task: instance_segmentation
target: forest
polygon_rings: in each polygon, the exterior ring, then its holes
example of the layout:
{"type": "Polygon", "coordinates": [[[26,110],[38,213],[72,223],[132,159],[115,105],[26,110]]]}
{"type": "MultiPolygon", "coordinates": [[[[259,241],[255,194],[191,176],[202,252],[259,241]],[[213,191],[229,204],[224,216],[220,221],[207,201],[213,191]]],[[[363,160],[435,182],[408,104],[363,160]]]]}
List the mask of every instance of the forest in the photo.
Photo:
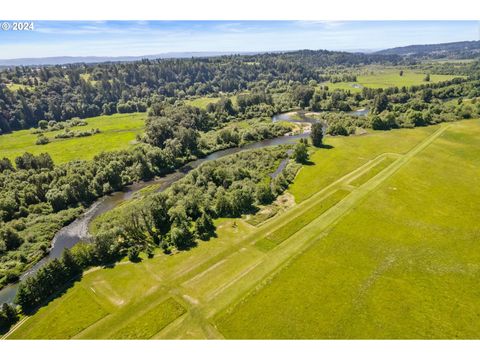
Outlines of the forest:
{"type": "Polygon", "coordinates": [[[248,56],[227,56],[199,59],[150,60],[128,63],[112,63],[92,65],[74,64],[65,66],[13,67],[2,71],[0,81],[0,129],[3,133],[33,127],[41,120],[63,121],[75,117],[85,118],[105,114],[145,111],[153,103],[167,99],[174,101],[191,96],[234,92],[251,89],[257,86],[277,86],[291,82],[304,83],[311,80],[321,82],[330,78],[327,72],[318,70],[330,66],[350,66],[358,64],[388,63],[395,64],[403,62],[399,55],[371,55],[324,51],[301,51],[282,54],[264,54],[248,56]],[[21,88],[12,92],[5,84],[19,84],[21,88]]]}

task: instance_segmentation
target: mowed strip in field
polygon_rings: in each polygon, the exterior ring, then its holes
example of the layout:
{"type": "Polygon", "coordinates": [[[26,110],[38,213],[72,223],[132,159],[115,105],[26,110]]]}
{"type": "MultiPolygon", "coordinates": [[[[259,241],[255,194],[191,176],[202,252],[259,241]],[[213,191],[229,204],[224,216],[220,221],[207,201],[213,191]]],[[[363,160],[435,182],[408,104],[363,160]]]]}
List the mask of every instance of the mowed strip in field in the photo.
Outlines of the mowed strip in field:
{"type": "MultiPolygon", "coordinates": [[[[326,233],[317,235],[317,242],[258,290],[218,318],[218,328],[226,338],[477,338],[480,334],[480,294],[478,287],[480,276],[480,251],[478,215],[480,190],[476,184],[480,176],[480,122],[477,120],[452,124],[443,133],[400,167],[326,233]]],[[[378,175],[388,173],[390,166],[378,175]]],[[[376,177],[363,186],[375,182],[376,177]]]]}
{"type": "MultiPolygon", "coordinates": [[[[257,227],[238,219],[223,219],[218,221],[218,236],[189,251],[169,256],[161,254],[136,264],[125,262],[110,269],[92,269],[62,297],[55,300],[19,326],[9,337],[32,338],[32,334],[41,334],[43,338],[51,338],[50,319],[55,318],[75,338],[274,338],[349,337],[340,331],[339,323],[348,328],[350,319],[345,316],[345,309],[350,309],[353,315],[357,315],[356,308],[365,302],[361,296],[353,302],[347,297],[352,287],[368,297],[369,291],[396,260],[391,260],[389,239],[369,239],[356,243],[356,234],[369,226],[369,222],[346,226],[352,233],[330,240],[338,227],[383,191],[385,186],[446,136],[461,129],[479,133],[480,127],[478,120],[442,126],[387,132],[374,132],[366,136],[346,138],[327,138],[333,149],[318,149],[312,157],[316,164],[303,168],[297,177],[296,182],[312,181],[314,191],[302,192],[303,201],[257,227]],[[81,327],[69,328],[68,316],[63,323],[62,311],[75,312],[77,292],[85,291],[109,314],[96,320],[85,317],[81,327]],[[283,240],[268,248],[258,248],[257,241],[285,233],[283,240]],[[161,304],[171,297],[175,302],[174,309],[185,308],[171,317],[162,312],[173,313],[161,304]],[[298,230],[294,221],[308,213],[318,214],[298,230]],[[385,255],[376,263],[359,250],[385,255]],[[329,157],[338,158],[346,167],[327,166],[329,157]],[[395,160],[379,171],[378,166],[391,157],[395,160]],[[354,187],[351,182],[364,176],[366,180],[354,187]],[[138,326],[145,330],[122,332],[138,326]],[[362,150],[357,144],[369,144],[370,138],[371,145],[362,150]],[[323,325],[333,323],[336,327],[326,329],[323,325]]],[[[415,223],[415,215],[404,209],[403,220],[415,223]]],[[[415,252],[410,260],[405,252],[405,262],[415,264],[419,261],[415,252]]],[[[387,220],[383,236],[395,234],[387,220]]],[[[415,198],[429,187],[413,188],[415,198]]],[[[421,170],[416,169],[407,176],[419,176],[423,179],[421,170]]],[[[379,337],[369,328],[363,337],[379,337]]],[[[379,233],[378,224],[374,224],[369,234],[379,233]]],[[[392,296],[405,288],[392,286],[392,296]]],[[[459,153],[470,153],[469,148],[459,148],[459,153]]],[[[383,324],[391,329],[403,324],[383,324]]],[[[479,171],[474,165],[468,171],[479,171]]],[[[410,306],[413,310],[416,305],[413,299],[410,306]]],[[[411,326],[406,318],[403,326],[411,326]]],[[[408,234],[410,227],[401,231],[408,234]]],[[[438,163],[444,160],[439,154],[438,163]]],[[[431,176],[423,181],[432,181],[431,176]]],[[[473,300],[467,297],[467,304],[473,300]]]]}
{"type": "Polygon", "coordinates": [[[146,117],[146,113],[134,113],[132,114],[119,114],[86,118],[87,126],[82,126],[72,127],[72,131],[86,131],[92,129],[100,129],[100,133],[85,137],[61,139],[54,139],[55,135],[64,131],[62,130],[50,132],[46,132],[45,136],[50,139],[50,143],[43,145],[36,145],[37,135],[32,133],[32,130],[22,130],[0,136],[0,158],[6,157],[13,161],[18,156],[26,152],[36,155],[41,153],[48,152],[56,164],[63,163],[74,160],[89,160],[103,151],[121,150],[130,147],[135,142],[136,136],[143,131],[146,117]]]}

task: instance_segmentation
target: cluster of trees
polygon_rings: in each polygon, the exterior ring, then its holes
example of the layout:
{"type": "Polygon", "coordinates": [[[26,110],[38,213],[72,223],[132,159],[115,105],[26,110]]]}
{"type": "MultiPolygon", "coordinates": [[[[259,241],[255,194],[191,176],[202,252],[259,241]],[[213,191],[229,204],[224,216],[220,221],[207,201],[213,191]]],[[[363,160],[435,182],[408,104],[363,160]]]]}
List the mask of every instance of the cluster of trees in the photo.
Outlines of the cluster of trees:
{"type": "Polygon", "coordinates": [[[21,282],[14,302],[21,306],[23,312],[27,313],[33,310],[56,292],[69,281],[81,274],[82,269],[76,260],[67,248],[60,259],[55,259],[49,262],[41,268],[32,276],[28,277],[21,282]]]}
{"type": "Polygon", "coordinates": [[[164,192],[151,194],[123,208],[116,216],[112,214],[104,223],[100,224],[98,233],[90,241],[78,244],[70,250],[65,251],[61,258],[49,262],[36,273],[21,283],[15,301],[26,312],[32,311],[50,297],[60,290],[71,280],[79,276],[84,268],[94,265],[110,263],[126,255],[134,262],[142,251],[151,255],[155,247],[159,246],[167,253],[176,250],[182,250],[194,246],[197,240],[207,240],[215,234],[215,226],[212,220],[218,217],[236,217],[256,210],[257,205],[270,203],[278,195],[286,189],[295,176],[298,166],[292,163],[273,179],[270,174],[274,172],[280,161],[288,156],[288,149],[276,147],[243,152],[215,161],[205,163],[174,184],[164,192]]]}
{"type": "Polygon", "coordinates": [[[293,157],[297,163],[303,164],[307,163],[309,159],[308,146],[308,140],[306,139],[300,139],[300,140],[296,145],[293,153],[293,157]]]}
{"type": "Polygon", "coordinates": [[[471,118],[480,115],[480,106],[476,100],[480,95],[480,80],[473,80],[456,79],[446,82],[420,86],[413,86],[409,88],[391,88],[377,91],[372,100],[372,115],[368,120],[372,129],[385,130],[401,127],[413,127],[471,118]],[[468,102],[463,102],[463,97],[472,99],[468,102]]]}
{"type": "Polygon", "coordinates": [[[178,159],[172,158],[167,162],[162,150],[145,144],[129,150],[100,154],[91,161],[77,161],[55,166],[49,154],[41,154],[37,156],[27,153],[15,159],[15,166],[7,159],[0,160],[0,226],[2,230],[0,242],[0,285],[15,281],[19,273],[43,256],[47,250],[56,230],[79,215],[79,211],[101,196],[121,189],[134,181],[149,179],[155,175],[171,171],[177,164],[178,159]]]}
{"type": "Polygon", "coordinates": [[[316,111],[338,111],[347,112],[358,106],[363,101],[367,99],[360,94],[352,94],[352,92],[348,90],[343,90],[337,89],[330,91],[328,85],[317,86],[307,85],[300,85],[293,88],[291,92],[293,107],[298,107],[309,110],[316,111]]]}
{"type": "MultiPolygon", "coordinates": [[[[96,129],[92,129],[84,131],[73,131],[69,129],[67,129],[63,132],[56,134],[55,137],[56,139],[60,139],[78,137],[85,137],[100,133],[101,132],[99,128],[94,128],[96,129]]],[[[42,134],[40,135],[48,139],[48,138],[42,134]]]]}
{"type": "Polygon", "coordinates": [[[220,100],[208,104],[206,108],[207,113],[214,118],[217,123],[223,123],[247,119],[270,117],[278,113],[289,110],[293,107],[297,106],[291,95],[293,85],[279,82],[274,86],[277,86],[276,90],[281,92],[285,96],[280,99],[275,100],[270,92],[272,89],[267,90],[262,86],[249,92],[244,92],[236,95],[236,104],[229,98],[223,96],[220,100]]]}
{"type": "Polygon", "coordinates": [[[82,119],[77,118],[73,118],[62,122],[58,122],[54,120],[46,121],[48,120],[40,120],[38,123],[38,128],[33,129],[32,132],[34,134],[42,134],[48,132],[56,131],[65,129],[66,130],[72,127],[83,126],[87,126],[87,121],[82,119]]]}
{"type": "Polygon", "coordinates": [[[220,150],[227,148],[242,146],[248,143],[273,138],[284,135],[290,131],[291,131],[291,127],[281,123],[273,123],[271,118],[264,118],[262,119],[253,119],[246,122],[239,123],[233,122],[229,125],[222,128],[204,133],[200,139],[199,145],[201,150],[204,152],[208,152],[220,150]]]}
{"type": "Polygon", "coordinates": [[[16,308],[12,305],[4,303],[1,307],[0,310],[0,332],[6,332],[18,319],[18,313],[16,308]]]}
{"type": "Polygon", "coordinates": [[[147,196],[139,202],[123,208],[117,216],[108,215],[108,220],[99,224],[99,233],[102,238],[106,233],[114,237],[121,233],[123,247],[137,249],[136,253],[143,251],[147,252],[151,245],[160,246],[166,251],[177,249],[184,249],[194,245],[195,239],[209,239],[213,229],[212,219],[219,217],[237,217],[256,210],[256,205],[268,203],[285,190],[295,174],[297,167],[288,167],[276,177],[272,179],[269,175],[274,172],[280,161],[288,156],[286,148],[266,148],[264,149],[242,152],[219,160],[206,163],[191,172],[182,179],[174,183],[167,191],[147,196]]]}
{"type": "MultiPolygon", "coordinates": [[[[91,136],[97,134],[101,132],[99,128],[92,129],[83,131],[74,131],[69,128],[71,127],[66,127],[64,131],[59,133],[55,134],[54,139],[66,139],[75,137],[79,138],[80,137],[86,137],[91,136]]],[[[38,133],[37,138],[35,144],[38,145],[44,145],[50,143],[50,138],[43,134],[48,131],[55,131],[50,127],[40,132],[36,131],[34,132],[38,133]]],[[[59,126],[54,126],[55,129],[59,126]]]]}

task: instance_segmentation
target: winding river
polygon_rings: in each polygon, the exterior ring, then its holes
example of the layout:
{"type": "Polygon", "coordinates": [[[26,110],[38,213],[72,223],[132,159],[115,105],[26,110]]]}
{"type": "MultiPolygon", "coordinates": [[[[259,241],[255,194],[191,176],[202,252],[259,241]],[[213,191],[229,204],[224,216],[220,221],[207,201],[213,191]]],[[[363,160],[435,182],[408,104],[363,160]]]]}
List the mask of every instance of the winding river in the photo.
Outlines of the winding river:
{"type": "MultiPolygon", "coordinates": [[[[295,143],[299,138],[305,138],[309,136],[308,131],[302,134],[290,136],[282,136],[271,139],[267,139],[240,147],[235,147],[214,152],[203,158],[192,161],[184,165],[174,172],[159,178],[148,181],[135,183],[127,187],[121,192],[117,192],[110,195],[104,196],[91,205],[82,215],[70,224],[62,228],[54,237],[49,254],[20,276],[20,281],[14,284],[7,286],[0,291],[0,304],[13,302],[20,282],[30,276],[34,274],[46,263],[61,256],[64,249],[70,248],[83,239],[88,238],[88,227],[91,221],[100,215],[112,209],[124,201],[130,199],[140,190],[148,186],[156,184],[160,184],[157,191],[162,191],[166,189],[175,182],[181,179],[192,170],[206,162],[219,159],[245,150],[256,149],[272,146],[295,143]]],[[[313,123],[318,120],[308,116],[313,112],[297,111],[298,117],[292,118],[293,112],[279,114],[272,117],[272,121],[285,121],[297,123],[313,123]]],[[[368,113],[368,109],[361,109],[350,113],[357,116],[363,116],[368,113]]],[[[287,161],[283,161],[275,172],[271,176],[278,174],[282,169],[286,165],[287,161]]]]}

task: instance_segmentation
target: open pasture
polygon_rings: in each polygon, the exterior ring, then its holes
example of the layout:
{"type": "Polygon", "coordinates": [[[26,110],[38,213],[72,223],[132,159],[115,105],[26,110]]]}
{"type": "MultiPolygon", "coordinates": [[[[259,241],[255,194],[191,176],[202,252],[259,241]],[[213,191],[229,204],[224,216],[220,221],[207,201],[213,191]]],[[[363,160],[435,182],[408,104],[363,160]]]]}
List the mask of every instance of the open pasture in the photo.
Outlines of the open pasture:
{"type": "Polygon", "coordinates": [[[88,125],[84,126],[77,126],[70,128],[75,131],[86,131],[92,129],[99,129],[100,133],[85,137],[81,137],[62,139],[54,139],[55,135],[65,130],[46,132],[44,135],[50,139],[50,143],[43,145],[36,145],[37,135],[32,133],[32,130],[22,130],[0,136],[0,157],[6,157],[13,161],[18,156],[26,152],[29,152],[35,155],[46,152],[50,154],[55,163],[64,163],[73,160],[89,160],[103,151],[121,150],[129,147],[133,145],[137,135],[143,131],[146,113],[135,113],[131,114],[118,114],[106,116],[100,116],[85,119],[88,125]]]}
{"type": "Polygon", "coordinates": [[[325,233],[318,233],[313,245],[246,299],[218,318],[219,330],[228,338],[339,338],[346,339],[397,338],[476,338],[480,336],[479,315],[480,307],[478,287],[480,257],[478,237],[479,226],[476,220],[480,208],[476,200],[480,193],[474,182],[480,175],[480,148],[477,140],[480,135],[480,122],[477,120],[453,124],[394,171],[401,158],[361,186],[359,190],[373,183],[384,174],[392,173],[376,186],[371,193],[325,233]]]}
{"type": "Polygon", "coordinates": [[[328,86],[329,90],[333,90],[337,89],[344,90],[349,90],[352,92],[361,92],[363,87],[372,88],[404,87],[403,86],[407,87],[450,80],[456,77],[452,75],[446,75],[430,74],[430,82],[425,81],[426,73],[398,68],[375,68],[369,71],[366,71],[362,74],[357,76],[357,82],[341,82],[333,83],[329,82],[322,84],[328,86]],[[400,71],[403,70],[403,75],[400,77],[400,71]]]}

